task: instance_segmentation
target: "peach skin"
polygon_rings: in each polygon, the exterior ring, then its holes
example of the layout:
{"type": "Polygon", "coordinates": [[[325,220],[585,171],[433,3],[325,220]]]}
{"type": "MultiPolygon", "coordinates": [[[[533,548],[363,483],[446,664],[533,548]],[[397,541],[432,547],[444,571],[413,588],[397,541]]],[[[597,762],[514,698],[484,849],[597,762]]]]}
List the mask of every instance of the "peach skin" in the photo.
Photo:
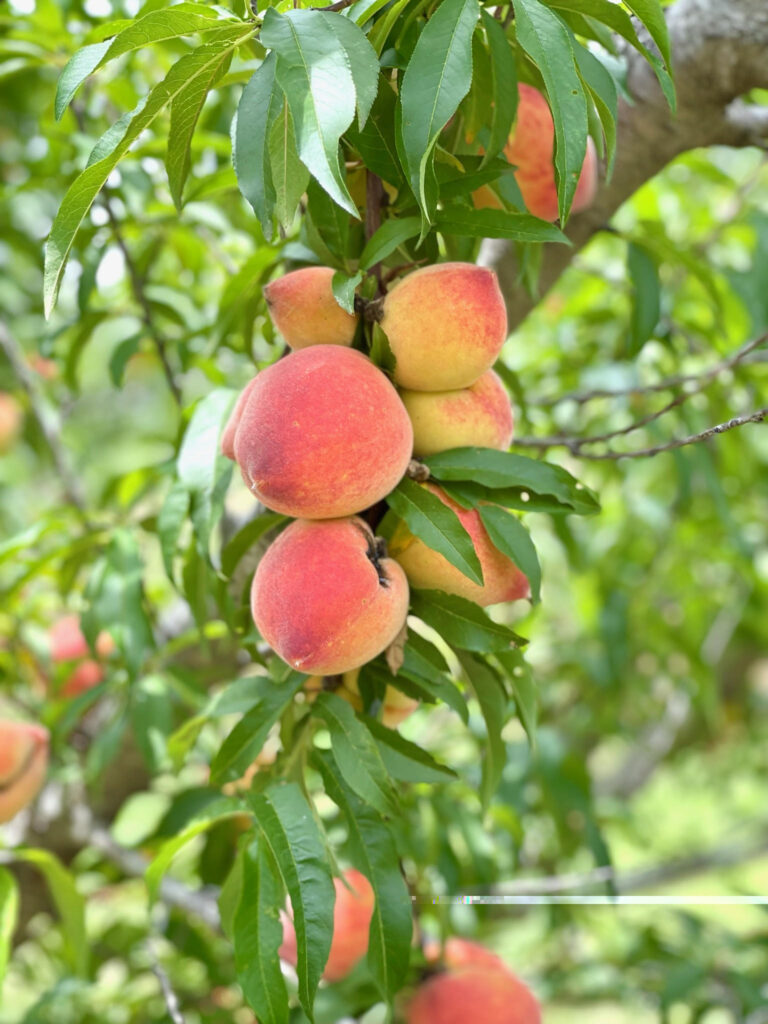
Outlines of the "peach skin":
{"type": "Polygon", "coordinates": [[[475,965],[447,971],[434,976],[422,984],[408,1004],[405,1017],[407,1024],[541,1024],[541,1012],[538,1002],[526,985],[509,972],[493,967],[475,965]]]}
{"type": "Polygon", "coordinates": [[[420,391],[445,391],[468,387],[493,365],[507,336],[507,321],[505,304],[494,271],[468,263],[450,262],[420,268],[403,278],[388,292],[383,302],[381,324],[397,362],[394,374],[395,382],[403,388],[420,391]]]}
{"type": "Polygon", "coordinates": [[[427,488],[455,513],[471,537],[482,568],[484,582],[482,586],[465,576],[442,556],[412,534],[403,521],[397,523],[389,545],[391,555],[404,569],[410,584],[417,589],[432,589],[463,597],[483,606],[530,597],[530,588],[527,578],[515,564],[492,544],[477,509],[465,510],[455,502],[440,488],[433,484],[425,484],[427,488]]]}
{"type": "Polygon", "coordinates": [[[395,639],[406,619],[409,595],[405,574],[393,560],[384,556],[379,543],[365,522],[357,517],[324,521],[298,520],[287,527],[272,543],[259,564],[252,584],[251,607],[255,625],[271,648],[293,668],[311,675],[336,675],[355,669],[379,654],[395,639]]]}
{"type": "Polygon", "coordinates": [[[269,509],[297,518],[326,519],[349,515],[375,504],[393,489],[405,473],[412,453],[412,425],[395,389],[385,375],[360,352],[336,346],[315,346],[292,353],[259,373],[249,386],[232,432],[228,425],[224,435],[224,453],[232,452],[252,493],[269,509]]]}
{"type": "Polygon", "coordinates": [[[48,761],[49,735],[46,729],[39,725],[10,720],[0,719],[0,823],[7,822],[33,801],[42,787],[46,774],[48,761]]]}
{"type": "MultiPolygon", "coordinates": [[[[339,878],[333,879],[336,895],[333,924],[333,937],[329,956],[323,975],[324,980],[335,983],[346,977],[367,953],[369,942],[369,931],[375,903],[375,896],[370,883],[364,875],[355,869],[350,869],[343,872],[346,883],[339,878]]],[[[284,938],[279,953],[280,957],[295,966],[297,959],[297,945],[293,922],[286,913],[283,918],[284,938]]]]}
{"type": "Polygon", "coordinates": [[[477,446],[505,450],[509,448],[513,434],[513,413],[509,397],[499,376],[490,369],[468,388],[450,391],[421,391],[401,390],[400,396],[410,417],[414,433],[414,455],[424,457],[454,448],[469,446],[477,446]]]}
{"type": "Polygon", "coordinates": [[[329,267],[308,267],[288,273],[265,286],[264,293],[272,320],[288,345],[295,350],[315,345],[352,345],[358,320],[339,305],[333,295],[331,283],[335,270],[329,267]]]}

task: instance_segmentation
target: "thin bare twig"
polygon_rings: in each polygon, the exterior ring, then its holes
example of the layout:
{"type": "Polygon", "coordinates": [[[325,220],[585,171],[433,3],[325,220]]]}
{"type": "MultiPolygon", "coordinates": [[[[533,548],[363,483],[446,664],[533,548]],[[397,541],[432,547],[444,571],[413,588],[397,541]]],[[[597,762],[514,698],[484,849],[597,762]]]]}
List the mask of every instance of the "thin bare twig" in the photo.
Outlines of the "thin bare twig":
{"type": "Polygon", "coordinates": [[[583,452],[582,447],[587,444],[596,443],[600,438],[572,439],[560,437],[542,438],[518,438],[514,441],[516,446],[544,450],[555,447],[566,447],[574,457],[595,461],[618,460],[625,458],[651,457],[660,453],[676,449],[702,441],[750,423],[763,423],[768,417],[768,408],[763,408],[750,414],[733,418],[726,422],[712,426],[699,433],[651,447],[624,452],[612,451],[601,453],[583,452]]]}
{"type": "Polygon", "coordinates": [[[153,937],[147,938],[147,945],[151,959],[151,968],[159,982],[168,1014],[173,1024],[185,1024],[185,1019],[181,1011],[180,1002],[167,974],[160,962],[153,937]]]}

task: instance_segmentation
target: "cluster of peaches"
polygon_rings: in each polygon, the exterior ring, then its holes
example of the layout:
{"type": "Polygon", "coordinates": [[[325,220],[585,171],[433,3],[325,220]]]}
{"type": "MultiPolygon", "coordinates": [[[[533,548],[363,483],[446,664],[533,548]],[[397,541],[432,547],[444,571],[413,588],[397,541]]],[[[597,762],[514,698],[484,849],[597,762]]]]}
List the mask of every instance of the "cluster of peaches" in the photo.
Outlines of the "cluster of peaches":
{"type": "MultiPolygon", "coordinates": [[[[485,1024],[541,1024],[541,1014],[538,1002],[527,986],[512,973],[500,958],[479,944],[456,938],[449,938],[442,949],[436,941],[425,944],[424,952],[428,963],[428,976],[404,1002],[403,1015],[406,1024],[473,1024],[481,1021],[485,1024]]],[[[346,978],[368,952],[369,932],[375,899],[373,890],[367,878],[352,868],[334,880],[336,895],[331,949],[323,975],[325,981],[332,983],[346,978]]],[[[297,946],[294,926],[288,915],[284,915],[280,958],[296,966],[297,946]]]]}
{"type": "MultiPolygon", "coordinates": [[[[375,306],[375,315],[395,357],[394,384],[363,352],[351,347],[358,334],[359,316],[346,312],[333,297],[331,267],[310,267],[289,273],[264,288],[270,315],[292,351],[256,376],[242,392],[222,437],[223,454],[236,461],[251,492],[268,508],[295,519],[273,542],[260,562],[252,584],[251,607],[256,627],[275,652],[294,668],[314,677],[309,688],[324,677],[341,677],[337,693],[359,708],[358,672],[362,666],[387,648],[403,630],[409,603],[409,587],[440,590],[487,605],[528,596],[529,582],[512,561],[493,546],[476,510],[464,510],[432,482],[424,485],[457,515],[471,537],[483,571],[484,584],[475,584],[399,522],[389,542],[391,558],[361,515],[385,499],[408,471],[412,458],[466,445],[508,449],[514,421],[508,395],[492,367],[507,336],[506,311],[494,272],[468,263],[444,263],[418,269],[399,280],[375,306]]],[[[414,709],[415,702],[389,687],[384,699],[385,723],[394,725],[414,709]]]]}

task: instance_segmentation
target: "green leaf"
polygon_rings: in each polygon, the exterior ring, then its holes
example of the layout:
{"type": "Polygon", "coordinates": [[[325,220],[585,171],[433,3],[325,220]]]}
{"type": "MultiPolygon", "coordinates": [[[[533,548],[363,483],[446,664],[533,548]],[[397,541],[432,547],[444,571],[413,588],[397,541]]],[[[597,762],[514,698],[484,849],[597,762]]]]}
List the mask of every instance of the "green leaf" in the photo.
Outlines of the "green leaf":
{"type": "Polygon", "coordinates": [[[625,0],[626,7],[635,14],[648,30],[668,67],[671,65],[671,55],[668,29],[661,0],[625,0]]]}
{"type": "Polygon", "coordinates": [[[284,101],[283,93],[276,83],[275,74],[277,59],[274,54],[269,54],[246,85],[240,99],[233,134],[233,160],[239,187],[243,195],[253,207],[267,239],[272,238],[272,217],[275,200],[275,193],[267,144],[272,126],[283,109],[284,101]]]}
{"type": "Polygon", "coordinates": [[[242,868],[241,892],[232,923],[232,937],[238,981],[248,1002],[262,1024],[287,1024],[289,1017],[288,993],[280,967],[278,952],[283,938],[283,928],[280,917],[285,890],[272,853],[265,842],[255,842],[245,847],[240,856],[242,868]]]}
{"type": "Polygon", "coordinates": [[[118,139],[109,138],[109,152],[100,151],[99,159],[89,165],[70,186],[58,211],[46,244],[44,282],[45,316],[49,317],[54,306],[68,256],[76,234],[93,201],[112,171],[135,140],[170,102],[190,85],[191,81],[199,76],[206,76],[210,68],[219,64],[224,50],[232,51],[254,33],[255,27],[238,23],[229,30],[228,36],[182,57],[170,70],[163,81],[153,88],[146,101],[140,104],[118,139]]]}
{"type": "Polygon", "coordinates": [[[584,499],[585,494],[591,497],[586,488],[561,467],[541,461],[512,453],[483,448],[459,448],[440,453],[424,460],[434,477],[439,480],[472,482],[490,488],[523,488],[537,495],[551,495],[563,503],[574,507],[584,499]]]}
{"type": "Polygon", "coordinates": [[[518,650],[511,650],[506,652],[497,652],[494,658],[500,663],[513,690],[518,713],[532,748],[536,749],[536,733],[538,721],[538,693],[532,675],[530,667],[522,652],[518,650]]]}
{"type": "Polygon", "coordinates": [[[292,783],[271,786],[265,793],[249,793],[246,799],[254,815],[255,823],[278,868],[290,898],[297,943],[297,970],[300,1002],[307,1016],[313,1021],[313,1002],[320,978],[328,958],[332,938],[335,892],[324,844],[311,809],[298,786],[292,783]]]}
{"type": "Polygon", "coordinates": [[[516,114],[518,96],[516,64],[513,51],[500,22],[484,9],[482,13],[482,23],[485,30],[490,51],[491,93],[492,102],[490,130],[483,160],[484,165],[501,153],[507,143],[516,114]]]}
{"type": "Polygon", "coordinates": [[[388,219],[379,227],[366,244],[360,257],[359,266],[364,270],[368,269],[385,259],[407,240],[419,234],[421,226],[421,220],[417,217],[407,217],[399,219],[388,219]]]}
{"type": "Polygon", "coordinates": [[[363,128],[369,116],[379,88],[379,63],[377,55],[366,36],[354,21],[334,12],[326,12],[325,23],[337,37],[347,56],[355,88],[359,129],[363,128]]]}
{"type": "Polygon", "coordinates": [[[11,944],[18,918],[19,898],[18,887],[13,875],[4,868],[0,867],[0,991],[5,974],[11,951],[11,944]]]}
{"type": "Polygon", "coordinates": [[[527,529],[517,517],[504,509],[494,505],[483,505],[478,509],[481,519],[494,546],[513,561],[528,579],[531,589],[532,600],[534,604],[539,603],[540,599],[541,571],[536,550],[527,529]]]}
{"type": "Polygon", "coordinates": [[[200,32],[205,32],[221,28],[222,22],[217,12],[202,4],[190,3],[181,3],[168,9],[151,12],[136,19],[113,39],[86,46],[73,55],[64,68],[58,82],[55,103],[55,116],[58,121],[82,83],[90,74],[108,62],[126,53],[156,43],[200,32]]]}
{"type": "Polygon", "coordinates": [[[145,877],[150,902],[154,902],[158,896],[162,879],[179,851],[196,837],[211,829],[214,825],[223,820],[244,813],[241,801],[235,798],[222,797],[207,804],[201,814],[197,816],[179,833],[162,845],[147,869],[145,877]]]}
{"type": "Polygon", "coordinates": [[[558,206],[561,222],[565,224],[573,199],[585,157],[588,125],[586,100],[575,63],[569,30],[557,15],[538,0],[517,0],[515,7],[517,38],[520,45],[538,66],[544,80],[553,117],[555,130],[554,166],[558,190],[558,206]]]}
{"type": "Polygon", "coordinates": [[[400,138],[405,171],[422,213],[424,223],[433,221],[434,211],[427,190],[428,167],[438,136],[470,89],[472,74],[471,44],[480,11],[478,0],[443,0],[422,30],[402,79],[400,94],[401,113],[400,138]]]}
{"type": "Polygon", "coordinates": [[[327,21],[330,16],[319,11],[293,10],[282,16],[273,8],[268,8],[264,18],[260,40],[277,53],[276,79],[285,93],[293,117],[299,154],[304,165],[334,200],[355,218],[360,215],[347,189],[339,159],[339,140],[354,119],[356,96],[355,86],[346,52],[327,21]]]}
{"type": "Polygon", "coordinates": [[[394,131],[396,96],[389,82],[380,75],[377,96],[364,129],[360,130],[353,123],[344,135],[347,140],[361,156],[367,168],[392,186],[399,187],[402,180],[402,174],[400,170],[394,131]]]}
{"type": "Polygon", "coordinates": [[[157,774],[168,763],[167,740],[173,728],[173,710],[172,695],[168,680],[161,675],[156,674],[142,677],[131,687],[130,698],[130,716],[133,734],[147,766],[153,774],[157,774]]]}
{"type": "Polygon", "coordinates": [[[387,771],[395,780],[412,783],[444,783],[457,777],[454,771],[438,762],[422,748],[402,737],[397,730],[388,728],[373,718],[366,717],[365,724],[375,739],[387,771]]]}
{"type": "Polygon", "coordinates": [[[459,504],[465,508],[474,508],[484,502],[500,505],[504,508],[527,512],[545,512],[551,515],[595,515],[600,509],[599,503],[587,488],[574,492],[570,503],[564,503],[551,496],[535,494],[523,487],[497,488],[488,487],[466,481],[442,482],[441,487],[459,504]]]}
{"type": "Polygon", "coordinates": [[[323,778],[326,791],[339,808],[347,824],[348,842],[353,862],[368,878],[375,894],[375,904],[370,927],[367,960],[373,979],[383,998],[390,1002],[403,985],[409,965],[413,925],[413,909],[410,895],[399,867],[400,859],[392,831],[373,809],[362,801],[337,777],[329,753],[316,750],[313,759],[323,778]]]}
{"type": "Polygon", "coordinates": [[[484,754],[482,766],[482,780],[480,794],[482,805],[487,809],[500,781],[506,761],[506,748],[501,733],[507,719],[507,695],[501,682],[493,670],[482,660],[460,652],[459,659],[477,699],[485,722],[488,741],[484,754]]]}
{"type": "Polygon", "coordinates": [[[442,658],[436,648],[423,638],[410,630],[404,653],[404,662],[398,674],[410,680],[434,699],[441,701],[446,704],[456,712],[466,725],[469,715],[467,706],[463,695],[450,677],[447,665],[442,668],[437,667],[432,659],[433,653],[442,658]]]}
{"type": "Polygon", "coordinates": [[[260,514],[241,528],[224,547],[221,558],[221,566],[223,574],[228,577],[232,577],[237,566],[242,558],[252,546],[258,542],[266,533],[287,521],[287,517],[278,513],[266,512],[260,514]]]}
{"type": "Polygon", "coordinates": [[[285,232],[291,229],[299,202],[310,180],[309,172],[299,158],[296,142],[293,120],[288,103],[284,102],[282,109],[274,121],[269,131],[268,148],[271,170],[270,175],[275,192],[274,207],[278,222],[285,232]]]}
{"type": "Polygon", "coordinates": [[[43,875],[61,920],[65,944],[64,949],[66,959],[75,974],[85,978],[88,973],[90,947],[87,938],[85,920],[85,898],[78,892],[73,875],[65,868],[55,855],[46,850],[37,848],[15,848],[12,853],[15,859],[33,866],[43,875]]]}
{"type": "Polygon", "coordinates": [[[396,367],[396,359],[391,349],[387,336],[380,324],[374,322],[372,332],[372,342],[368,355],[373,364],[390,374],[393,374],[396,367]]]}
{"type": "Polygon", "coordinates": [[[325,246],[331,254],[334,265],[346,270],[350,239],[350,218],[346,211],[339,207],[316,182],[311,181],[307,190],[307,208],[308,218],[321,239],[321,244],[325,246]]]}
{"type": "Polygon", "coordinates": [[[468,578],[479,585],[483,584],[482,568],[471,538],[456,513],[427,488],[406,477],[387,498],[388,505],[406,524],[411,532],[431,548],[439,553],[468,578]]]}
{"type": "Polygon", "coordinates": [[[303,673],[291,672],[287,681],[280,684],[270,678],[260,677],[254,686],[256,701],[230,733],[211,764],[211,784],[215,786],[240,778],[259,753],[271,727],[280,717],[307,678],[303,673]]]}
{"type": "Polygon", "coordinates": [[[341,308],[351,314],[355,313],[355,299],[356,289],[361,282],[363,276],[361,272],[351,275],[346,274],[338,270],[333,276],[332,281],[332,290],[334,297],[341,308]]]}
{"type": "Polygon", "coordinates": [[[437,230],[444,234],[462,237],[493,238],[503,238],[525,242],[554,242],[571,244],[567,237],[555,225],[528,214],[496,209],[475,209],[454,203],[436,214],[435,223],[437,230]]]}
{"type": "Polygon", "coordinates": [[[177,460],[177,470],[179,481],[191,491],[212,491],[216,473],[215,467],[219,449],[219,440],[223,426],[231,411],[236,395],[231,389],[217,388],[210,392],[197,405],[185,432],[177,460]]]}
{"type": "Polygon", "coordinates": [[[632,300],[629,339],[629,355],[636,355],[645,343],[652,335],[661,315],[661,290],[658,269],[654,260],[646,248],[632,241],[628,247],[627,267],[632,286],[632,300]]]}
{"type": "Polygon", "coordinates": [[[479,653],[506,650],[513,646],[523,645],[527,642],[506,626],[495,622],[477,605],[463,598],[438,591],[414,590],[411,594],[412,612],[419,618],[449,640],[452,646],[479,653]]]}
{"type": "Polygon", "coordinates": [[[366,726],[360,721],[349,703],[332,693],[324,692],[319,695],[312,708],[312,714],[324,722],[330,732],[332,753],[341,774],[348,786],[362,799],[383,814],[391,814],[395,806],[395,795],[381,755],[366,726]]]}
{"type": "Polygon", "coordinates": [[[176,480],[167,495],[159,512],[157,523],[157,532],[160,543],[164,566],[169,579],[174,580],[174,561],[182,529],[189,511],[190,501],[190,494],[183,482],[176,480]]]}
{"type": "Polygon", "coordinates": [[[614,164],[616,149],[616,127],[618,115],[618,94],[616,84],[609,71],[595,55],[583,47],[574,45],[580,73],[589,90],[596,107],[607,144],[607,160],[606,179],[610,180],[614,164]]]}
{"type": "Polygon", "coordinates": [[[170,111],[170,124],[166,156],[166,167],[171,194],[176,208],[181,210],[183,189],[189,173],[191,159],[190,154],[191,140],[208,94],[227,72],[232,58],[232,51],[225,49],[218,64],[214,62],[205,73],[192,79],[188,87],[180,92],[172,101],[170,111]]]}

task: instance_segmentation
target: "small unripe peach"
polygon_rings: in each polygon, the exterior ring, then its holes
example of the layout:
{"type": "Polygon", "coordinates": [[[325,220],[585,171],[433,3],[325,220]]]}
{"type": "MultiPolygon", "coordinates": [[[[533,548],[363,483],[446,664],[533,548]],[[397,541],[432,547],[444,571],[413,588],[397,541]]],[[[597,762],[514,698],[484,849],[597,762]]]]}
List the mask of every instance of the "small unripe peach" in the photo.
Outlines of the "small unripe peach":
{"type": "Polygon", "coordinates": [[[383,556],[380,545],[365,522],[357,517],[322,521],[298,520],[288,526],[268,548],[257,569],[251,590],[251,608],[256,627],[275,652],[294,668],[308,674],[337,675],[356,668],[378,655],[396,638],[407,616],[409,593],[405,574],[394,561],[383,556]]]}
{"type": "Polygon", "coordinates": [[[0,823],[9,821],[21,810],[33,801],[42,787],[47,770],[49,738],[47,730],[40,725],[0,719],[0,823]]]}
{"type": "Polygon", "coordinates": [[[412,534],[403,521],[399,522],[390,541],[391,555],[404,569],[411,585],[417,589],[432,589],[463,597],[483,606],[525,598],[530,595],[529,581],[515,563],[494,546],[483,524],[478,509],[464,509],[455,502],[440,488],[433,484],[424,485],[456,514],[471,538],[481,566],[484,582],[482,586],[472,581],[440,554],[412,534]]]}
{"type": "Polygon", "coordinates": [[[270,509],[296,518],[325,519],[349,515],[373,505],[392,491],[406,471],[412,452],[412,430],[410,421],[396,390],[387,378],[363,353],[337,346],[316,346],[292,353],[258,374],[249,386],[233,431],[230,423],[224,433],[224,454],[232,452],[252,493],[270,509]]]}
{"type": "Polygon", "coordinates": [[[411,419],[414,432],[414,455],[424,457],[454,448],[469,446],[487,447],[502,450],[508,449],[512,440],[514,423],[511,404],[501,379],[490,369],[468,388],[449,391],[432,392],[401,390],[400,396],[411,419]]]}
{"type": "MultiPolygon", "coordinates": [[[[559,216],[554,166],[554,124],[549,106],[544,95],[531,85],[520,83],[516,121],[504,151],[507,160],[516,167],[514,175],[528,211],[541,219],[555,221],[559,216]]],[[[588,137],[586,154],[572,203],[571,212],[577,213],[589,207],[594,200],[598,182],[598,162],[594,141],[588,137]]],[[[500,208],[501,203],[493,192],[485,186],[473,193],[474,205],[479,208],[488,207],[500,208]]]]}
{"type": "Polygon", "coordinates": [[[272,320],[288,345],[294,350],[316,345],[352,345],[357,325],[357,317],[347,312],[337,303],[332,290],[332,281],[335,271],[329,267],[308,267],[289,273],[265,286],[264,293],[272,320]]]}
{"type": "Polygon", "coordinates": [[[469,966],[436,975],[421,985],[407,1006],[406,1024],[541,1024],[540,1005],[526,985],[509,972],[492,967],[469,966]]]}
{"type": "MultiPolygon", "coordinates": [[[[413,713],[419,706],[419,701],[405,694],[394,686],[388,685],[385,690],[381,710],[381,723],[390,728],[395,728],[413,713]]],[[[363,702],[358,683],[360,668],[342,674],[340,684],[332,692],[348,702],[357,711],[363,711],[363,702]]],[[[306,682],[304,688],[309,700],[313,701],[323,689],[323,676],[311,676],[306,682]]]]}
{"type": "Polygon", "coordinates": [[[17,438],[21,426],[22,414],[20,405],[12,395],[0,392],[0,452],[6,452],[17,438]]]}
{"type": "MultiPolygon", "coordinates": [[[[333,935],[329,957],[322,977],[329,982],[337,982],[346,977],[367,953],[369,942],[369,931],[375,903],[375,894],[369,881],[363,874],[353,868],[344,872],[345,882],[338,878],[334,879],[336,895],[333,923],[333,935]]],[[[297,944],[293,923],[286,914],[283,921],[284,929],[283,944],[279,951],[281,958],[295,965],[297,961],[297,944]]]]}
{"type": "Polygon", "coordinates": [[[495,362],[507,336],[506,310],[495,272],[469,263],[438,264],[421,268],[401,279],[387,294],[383,303],[381,324],[396,360],[394,379],[401,387],[421,391],[443,391],[469,387],[495,362]]]}

